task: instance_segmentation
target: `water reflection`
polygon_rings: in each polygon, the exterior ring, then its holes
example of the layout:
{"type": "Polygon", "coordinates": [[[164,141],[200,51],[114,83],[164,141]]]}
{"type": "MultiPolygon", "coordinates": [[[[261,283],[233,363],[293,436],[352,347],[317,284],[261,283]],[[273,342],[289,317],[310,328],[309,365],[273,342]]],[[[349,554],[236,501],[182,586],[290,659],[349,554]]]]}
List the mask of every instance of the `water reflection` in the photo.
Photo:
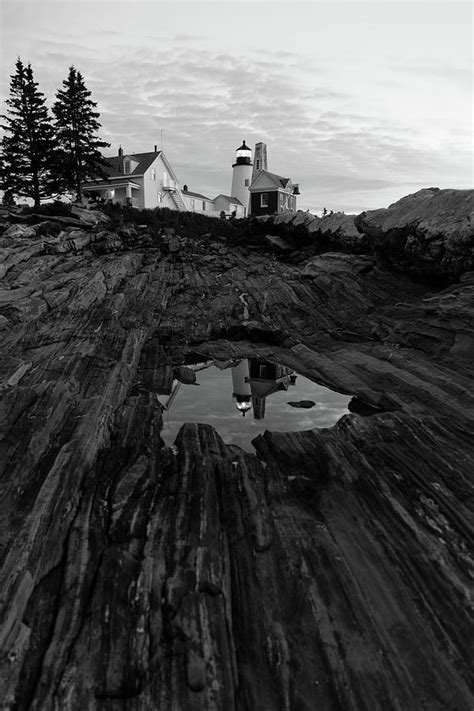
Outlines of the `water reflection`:
{"type": "Polygon", "coordinates": [[[290,385],[296,385],[296,376],[293,370],[285,366],[254,358],[245,358],[232,367],[233,398],[237,409],[245,416],[246,412],[253,408],[254,418],[258,420],[264,419],[266,398],[279,391],[287,391],[290,385]]]}
{"type": "Polygon", "coordinates": [[[349,396],[334,392],[309,380],[283,365],[252,357],[226,361],[207,361],[190,364],[178,374],[181,380],[185,379],[188,385],[175,378],[168,392],[158,395],[164,411],[162,436],[167,445],[171,446],[183,422],[201,422],[213,425],[227,444],[236,444],[249,451],[254,451],[250,441],[266,429],[273,431],[294,431],[331,426],[344,414],[348,413],[349,396]],[[295,402],[312,400],[316,405],[310,409],[295,408],[295,402]],[[195,374],[195,383],[190,383],[195,374]]]}

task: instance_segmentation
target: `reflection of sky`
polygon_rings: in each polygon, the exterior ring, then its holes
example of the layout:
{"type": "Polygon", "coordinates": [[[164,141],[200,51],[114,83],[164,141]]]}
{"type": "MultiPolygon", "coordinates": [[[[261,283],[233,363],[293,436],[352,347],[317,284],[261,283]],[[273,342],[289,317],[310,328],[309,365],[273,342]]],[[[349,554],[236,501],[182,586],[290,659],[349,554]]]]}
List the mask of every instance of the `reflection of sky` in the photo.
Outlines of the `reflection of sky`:
{"type": "Polygon", "coordinates": [[[164,411],[162,437],[168,446],[172,444],[182,424],[186,422],[198,422],[212,425],[227,444],[236,444],[249,451],[254,451],[250,441],[265,430],[276,431],[294,431],[311,429],[315,427],[328,427],[334,425],[340,417],[348,412],[347,405],[351,396],[339,394],[298,375],[294,386],[289,386],[288,391],[279,391],[266,398],[265,418],[261,420],[254,419],[252,410],[247,411],[245,418],[236,409],[232,396],[232,372],[230,368],[222,370],[212,366],[196,373],[198,385],[181,385],[169,411],[164,411]],[[288,401],[313,400],[317,405],[310,409],[293,408],[288,401]]]}

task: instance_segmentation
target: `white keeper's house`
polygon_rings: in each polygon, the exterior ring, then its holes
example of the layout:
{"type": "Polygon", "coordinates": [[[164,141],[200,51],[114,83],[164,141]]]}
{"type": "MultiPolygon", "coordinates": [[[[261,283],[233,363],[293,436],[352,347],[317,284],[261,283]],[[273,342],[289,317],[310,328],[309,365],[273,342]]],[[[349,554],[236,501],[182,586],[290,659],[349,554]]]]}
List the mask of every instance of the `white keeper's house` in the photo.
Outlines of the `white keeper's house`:
{"type": "Polygon", "coordinates": [[[237,150],[232,167],[231,195],[220,194],[214,198],[190,190],[187,185],[180,186],[178,179],[164,153],[155,146],[153,152],[125,154],[121,146],[116,156],[107,157],[105,170],[108,178],[88,181],[82,185],[84,194],[92,198],[128,205],[141,209],[150,209],[166,207],[174,210],[195,212],[214,217],[230,217],[243,218],[249,215],[272,214],[296,209],[296,197],[299,193],[299,187],[288,178],[267,171],[267,149],[265,144],[257,143],[255,147],[255,163],[252,162],[252,151],[244,142],[237,150]]]}
{"type": "Polygon", "coordinates": [[[107,201],[124,204],[139,208],[146,208],[167,207],[171,209],[186,211],[187,207],[176,176],[163,151],[158,151],[156,145],[153,152],[130,154],[125,154],[120,146],[117,156],[106,157],[107,163],[105,170],[108,179],[89,181],[83,185],[84,194],[94,198],[98,197],[107,201]]]}

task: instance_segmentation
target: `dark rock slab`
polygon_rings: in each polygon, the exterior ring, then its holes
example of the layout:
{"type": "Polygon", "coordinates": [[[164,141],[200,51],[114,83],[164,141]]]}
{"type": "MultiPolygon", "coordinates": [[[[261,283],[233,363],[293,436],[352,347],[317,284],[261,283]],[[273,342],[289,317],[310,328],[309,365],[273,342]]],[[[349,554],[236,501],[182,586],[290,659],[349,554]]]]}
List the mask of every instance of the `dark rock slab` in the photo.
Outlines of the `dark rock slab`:
{"type": "Polygon", "coordinates": [[[267,234],[265,237],[266,242],[273,248],[274,248],[278,251],[289,252],[293,251],[294,247],[287,242],[281,237],[274,235],[267,234]]]}
{"type": "Polygon", "coordinates": [[[371,255],[329,253],[300,266],[281,263],[243,248],[230,248],[206,262],[207,246],[195,239],[178,264],[165,260],[140,229],[119,233],[90,226],[91,244],[58,254],[47,254],[47,237],[10,237],[0,243],[2,261],[0,395],[0,560],[1,569],[0,694],[5,708],[30,709],[307,709],[469,709],[474,705],[472,592],[474,521],[473,273],[442,290],[388,270],[371,255]],[[191,352],[225,360],[252,355],[283,363],[315,381],[356,397],[354,411],[329,429],[265,434],[253,440],[257,456],[225,444],[212,426],[184,425],[171,449],[159,437],[166,416],[156,396],[171,393],[174,375],[191,352]]]}
{"type": "Polygon", "coordinates": [[[184,366],[180,366],[174,369],[174,375],[176,379],[180,382],[184,384],[194,384],[196,381],[196,373],[191,368],[184,366]]]}

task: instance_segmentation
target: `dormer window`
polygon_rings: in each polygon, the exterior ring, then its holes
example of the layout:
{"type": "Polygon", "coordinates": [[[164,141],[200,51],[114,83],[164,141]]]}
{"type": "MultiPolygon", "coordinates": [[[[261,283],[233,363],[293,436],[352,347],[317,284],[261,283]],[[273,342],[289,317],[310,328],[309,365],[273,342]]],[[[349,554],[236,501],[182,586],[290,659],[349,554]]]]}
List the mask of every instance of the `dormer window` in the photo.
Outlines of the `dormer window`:
{"type": "Polygon", "coordinates": [[[123,162],[123,173],[126,174],[130,174],[134,172],[138,166],[139,165],[139,161],[135,160],[133,156],[125,156],[123,162]]]}

